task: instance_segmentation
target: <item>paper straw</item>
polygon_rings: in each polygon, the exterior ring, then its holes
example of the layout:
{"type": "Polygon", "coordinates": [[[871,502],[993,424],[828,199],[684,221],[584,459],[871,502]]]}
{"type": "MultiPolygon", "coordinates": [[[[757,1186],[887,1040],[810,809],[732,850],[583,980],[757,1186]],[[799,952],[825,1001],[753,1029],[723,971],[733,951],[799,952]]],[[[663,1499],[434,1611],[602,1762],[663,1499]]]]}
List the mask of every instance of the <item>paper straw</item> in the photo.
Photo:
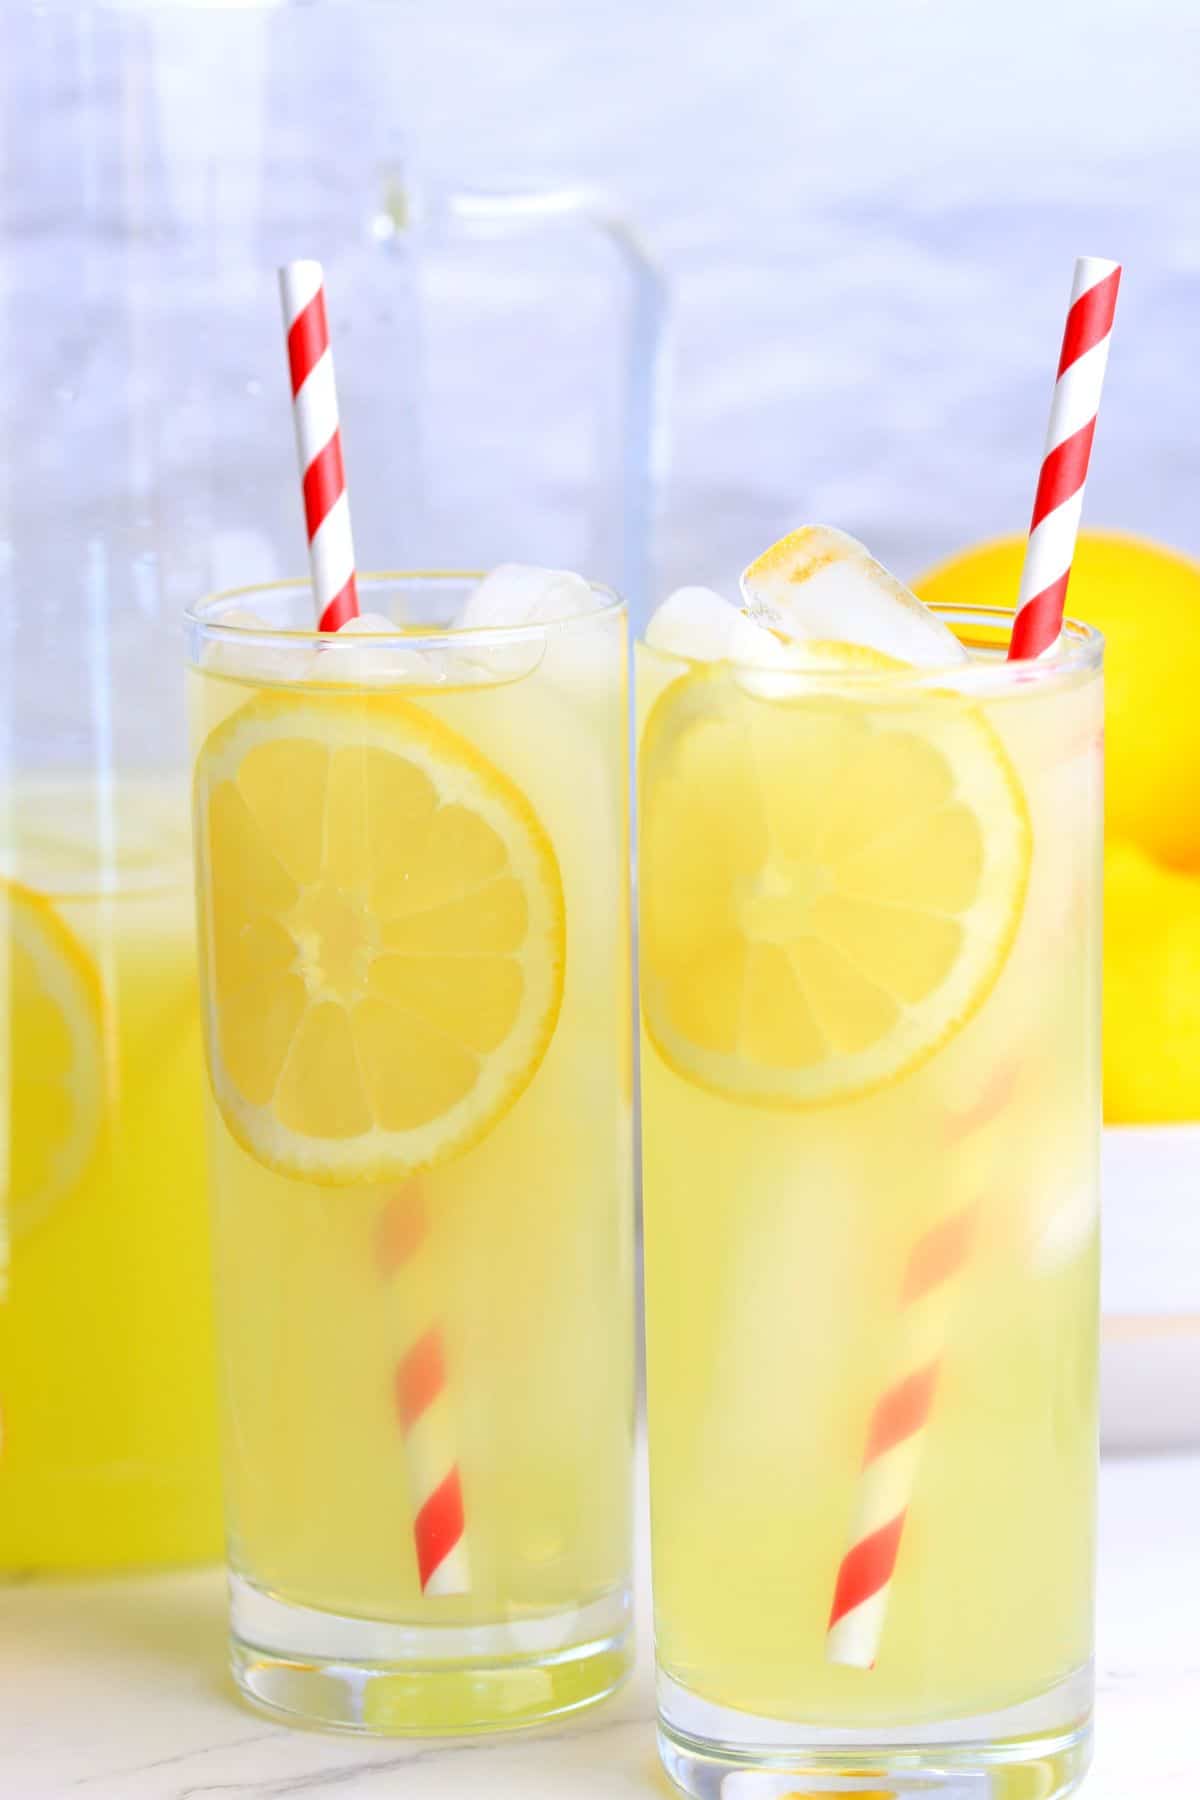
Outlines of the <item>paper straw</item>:
{"type": "MultiPolygon", "coordinates": [[[[900,1285],[896,1339],[887,1380],[871,1412],[846,1549],[838,1568],[827,1630],[826,1656],[832,1662],[870,1670],[876,1663],[908,1511],[934,1403],[949,1334],[971,1259],[977,1208],[953,1204],[912,1247],[900,1285]]],[[[1077,259],[1009,651],[1009,660],[1029,660],[1051,647],[1060,634],[1122,269],[1115,262],[1086,257],[1077,259]]],[[[1002,1110],[1013,1081],[1002,1070],[978,1106],[949,1124],[950,1141],[961,1142],[1002,1110]]]]}
{"type": "Polygon", "coordinates": [[[354,556],[333,363],[326,312],[323,269],[318,261],[296,260],[278,270],[288,354],[298,461],[300,470],[312,582],[320,630],[333,631],[359,613],[354,556]]]}
{"type": "Polygon", "coordinates": [[[936,1392],[952,1315],[956,1311],[974,1232],[974,1207],[951,1209],[919,1239],[909,1256],[900,1291],[898,1341],[893,1356],[893,1375],[872,1410],[849,1535],[849,1546],[839,1566],[827,1630],[826,1651],[828,1661],[869,1669],[875,1665],[906,1517],[936,1392]]]}
{"type": "Polygon", "coordinates": [[[1119,263],[1083,256],[1076,262],[1069,306],[1008,655],[1010,660],[1032,659],[1053,645],[1061,630],[1097,416],[1108,355],[1121,272],[1119,263]]]}
{"type": "Polygon", "coordinates": [[[422,1591],[433,1596],[466,1593],[470,1585],[461,1478],[454,1450],[454,1424],[450,1411],[445,1353],[438,1313],[439,1304],[428,1245],[428,1221],[420,1182],[413,1180],[391,1198],[380,1217],[379,1262],[382,1276],[395,1288],[406,1337],[394,1371],[394,1405],[405,1448],[419,1577],[422,1591]]]}
{"type": "MultiPolygon", "coordinates": [[[[826,1635],[827,1661],[871,1670],[877,1659],[910,1502],[915,1487],[948,1342],[961,1302],[975,1243],[979,1206],[954,1200],[912,1246],[899,1286],[896,1333],[885,1380],[870,1417],[847,1538],[848,1546],[838,1569],[826,1635]]],[[[947,1149],[959,1145],[991,1123],[1009,1103],[1019,1071],[1015,1065],[1000,1066],[970,1108],[947,1115],[943,1128],[947,1149]]]]}
{"type": "MultiPolygon", "coordinates": [[[[414,1549],[422,1592],[432,1595],[460,1594],[469,1591],[466,1530],[460,1476],[446,1394],[446,1365],[441,1324],[431,1298],[432,1282],[425,1210],[419,1185],[411,1182],[385,1205],[379,1219],[380,1266],[398,1298],[399,1339],[392,1383],[408,1478],[414,1549]]],[[[310,260],[288,262],[279,273],[314,595],[320,632],[333,632],[360,613],[321,264],[310,260]]]]}

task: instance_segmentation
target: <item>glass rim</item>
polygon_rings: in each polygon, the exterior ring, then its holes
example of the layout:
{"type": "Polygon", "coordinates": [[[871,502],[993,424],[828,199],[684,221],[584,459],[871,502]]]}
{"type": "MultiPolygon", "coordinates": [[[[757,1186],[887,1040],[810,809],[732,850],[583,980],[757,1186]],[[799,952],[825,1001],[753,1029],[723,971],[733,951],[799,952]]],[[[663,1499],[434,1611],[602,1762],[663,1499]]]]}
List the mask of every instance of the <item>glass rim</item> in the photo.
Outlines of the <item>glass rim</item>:
{"type": "MultiPolygon", "coordinates": [[[[587,613],[567,614],[546,620],[512,625],[445,626],[398,626],[393,630],[350,635],[355,650],[369,653],[372,647],[418,649],[448,646],[490,648],[544,641],[548,636],[586,630],[601,621],[627,614],[627,601],[607,584],[582,577],[599,604],[587,613]]],[[[223,622],[218,608],[232,609],[243,603],[249,611],[254,600],[293,594],[312,595],[312,581],[305,575],[212,590],[184,608],[184,623],[207,639],[247,647],[268,644],[278,648],[304,650],[328,645],[337,633],[323,633],[316,627],[300,629],[223,622]]],[[[360,592],[424,586],[468,587],[484,579],[487,569],[430,569],[362,570],[355,578],[360,592]]]]}
{"type": "MultiPolygon", "coordinates": [[[[904,664],[882,669],[851,668],[833,661],[791,670],[775,664],[728,658],[718,661],[696,658],[648,644],[642,634],[636,638],[637,656],[659,666],[687,671],[724,666],[778,682],[782,694],[832,686],[881,691],[950,687],[956,692],[987,694],[1009,691],[1023,686],[1056,684],[1102,668],[1105,644],[1102,632],[1080,620],[1066,617],[1057,643],[1041,657],[1010,662],[1004,657],[991,656],[966,663],[931,665],[904,664]]],[[[999,652],[1006,647],[1017,608],[1011,605],[971,605],[935,602],[926,604],[937,617],[966,626],[974,625],[982,638],[970,647],[999,652]]]]}

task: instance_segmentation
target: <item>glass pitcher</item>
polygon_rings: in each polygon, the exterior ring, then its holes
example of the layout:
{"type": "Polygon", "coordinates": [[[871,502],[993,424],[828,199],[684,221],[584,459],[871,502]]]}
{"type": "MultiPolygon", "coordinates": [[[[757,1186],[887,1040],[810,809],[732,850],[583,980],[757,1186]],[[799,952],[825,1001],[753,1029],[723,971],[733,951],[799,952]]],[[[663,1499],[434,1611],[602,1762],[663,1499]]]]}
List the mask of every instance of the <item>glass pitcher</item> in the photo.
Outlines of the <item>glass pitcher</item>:
{"type": "Polygon", "coordinates": [[[641,601],[645,591],[653,374],[662,307],[658,280],[629,229],[603,198],[583,191],[467,192],[413,178],[394,119],[399,22],[373,6],[73,8],[23,4],[6,12],[0,96],[0,716],[0,998],[7,1107],[0,1130],[7,1274],[0,1310],[0,1570],[181,1561],[217,1555],[220,1539],[201,1120],[202,1070],[195,976],[179,620],[186,602],[218,586],[296,576],[307,561],[274,268],[288,256],[317,255],[325,265],[359,565],[484,567],[505,559],[575,567],[641,601]]]}

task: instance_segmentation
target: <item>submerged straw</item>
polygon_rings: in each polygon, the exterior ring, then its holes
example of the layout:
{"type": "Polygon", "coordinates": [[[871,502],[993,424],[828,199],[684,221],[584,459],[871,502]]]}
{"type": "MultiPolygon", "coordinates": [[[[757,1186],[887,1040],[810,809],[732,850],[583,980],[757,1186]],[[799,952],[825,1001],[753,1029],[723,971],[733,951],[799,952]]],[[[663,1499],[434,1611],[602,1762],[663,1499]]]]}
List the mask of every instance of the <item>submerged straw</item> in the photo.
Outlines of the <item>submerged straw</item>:
{"type": "Polygon", "coordinates": [[[892,1349],[890,1374],[871,1412],[845,1552],[839,1566],[826,1635],[826,1658],[831,1662],[870,1670],[876,1662],[896,1564],[941,1371],[952,1319],[961,1301],[964,1272],[970,1260],[976,1222],[975,1206],[952,1205],[914,1244],[902,1277],[898,1299],[897,1340],[892,1349]]]}
{"type": "MultiPolygon", "coordinates": [[[[420,1186],[410,1183],[385,1204],[379,1218],[380,1271],[398,1299],[397,1354],[392,1376],[393,1403],[407,1468],[413,1542],[421,1591],[434,1596],[466,1593],[470,1586],[460,1474],[446,1400],[446,1368],[441,1327],[431,1301],[430,1247],[420,1186]]],[[[279,272],[314,596],[320,632],[334,632],[360,613],[322,269],[317,261],[303,260],[287,263],[279,272]]]]}
{"type": "Polygon", "coordinates": [[[1090,457],[1106,366],[1121,272],[1119,263],[1083,256],[1076,261],[1071,294],[1009,650],[1009,661],[1036,657],[1055,642],[1061,630],[1090,457]]]}
{"type": "Polygon", "coordinates": [[[441,1285],[432,1264],[427,1213],[420,1182],[416,1178],[399,1189],[382,1210],[378,1223],[378,1254],[381,1276],[394,1287],[405,1334],[394,1372],[393,1402],[404,1443],[413,1516],[413,1535],[422,1592],[433,1596],[468,1593],[470,1584],[461,1478],[454,1450],[454,1424],[450,1408],[444,1343],[438,1316],[441,1285]]]}
{"type": "MultiPolygon", "coordinates": [[[[911,1247],[898,1284],[895,1326],[883,1380],[868,1423],[844,1554],[838,1568],[826,1633],[826,1660],[870,1671],[876,1664],[909,1509],[919,1472],[946,1353],[962,1304],[976,1245],[980,1212],[986,1196],[977,1193],[964,1204],[954,1193],[911,1247]]],[[[967,1110],[947,1115],[944,1124],[946,1149],[952,1152],[992,1124],[1010,1100],[1018,1069],[1002,1066],[967,1110]]]]}

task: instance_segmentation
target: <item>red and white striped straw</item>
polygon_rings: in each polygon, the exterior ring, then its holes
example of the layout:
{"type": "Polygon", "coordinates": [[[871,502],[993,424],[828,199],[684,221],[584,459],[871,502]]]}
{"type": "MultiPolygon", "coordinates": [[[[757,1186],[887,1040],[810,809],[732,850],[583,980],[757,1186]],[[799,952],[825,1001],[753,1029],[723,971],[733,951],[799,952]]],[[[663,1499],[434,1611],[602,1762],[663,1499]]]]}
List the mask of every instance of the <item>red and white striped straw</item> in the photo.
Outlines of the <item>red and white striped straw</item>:
{"type": "MultiPolygon", "coordinates": [[[[913,1245],[899,1286],[897,1339],[887,1381],[871,1412],[846,1551],[839,1565],[827,1629],[826,1656],[832,1662],[870,1670],[876,1663],[903,1534],[949,1337],[972,1256],[978,1205],[954,1203],[913,1245]]],[[[1061,629],[1121,274],[1120,265],[1093,257],[1077,260],[1009,653],[1010,660],[1034,658],[1055,643],[1061,629]]],[[[1005,1106],[1015,1073],[1002,1070],[975,1107],[948,1125],[948,1139],[958,1143],[986,1125],[1005,1106]]]]}
{"type": "MultiPolygon", "coordinates": [[[[464,1594],[470,1587],[462,1487],[446,1390],[446,1362],[434,1291],[425,1208],[419,1184],[410,1183],[382,1209],[379,1221],[380,1269],[395,1291],[399,1347],[392,1375],[396,1413],[407,1468],[414,1549],[422,1592],[432,1595],[464,1594]]],[[[280,268],[279,274],[315,603],[320,632],[333,632],[360,612],[321,264],[303,259],[280,268]]]]}
{"type": "MultiPolygon", "coordinates": [[[[945,1354],[973,1253],[979,1212],[978,1204],[953,1201],[917,1240],[909,1253],[898,1295],[897,1339],[890,1358],[890,1373],[870,1416],[845,1553],[838,1568],[826,1637],[827,1661],[867,1669],[875,1667],[907,1516],[922,1457],[945,1354]]],[[[948,1151],[990,1124],[1005,1108],[1019,1073],[1015,1067],[1001,1067],[970,1108],[946,1117],[945,1140],[948,1151]]]]}
{"type": "Polygon", "coordinates": [[[1107,359],[1121,273],[1119,263],[1083,256],[1076,262],[1069,306],[1008,655],[1011,661],[1036,657],[1055,642],[1061,629],[1107,359]]]}
{"type": "Polygon", "coordinates": [[[454,1450],[455,1431],[450,1406],[446,1360],[428,1244],[428,1223],[421,1185],[414,1179],[392,1197],[380,1218],[379,1259],[381,1273],[394,1289],[405,1331],[393,1372],[394,1405],[405,1449],[418,1571],[422,1592],[432,1596],[468,1593],[470,1583],[461,1477],[454,1450]]]}
{"type": "Polygon", "coordinates": [[[334,631],[359,612],[355,565],[322,266],[315,260],[295,260],[278,270],[287,344],[298,460],[301,477],[312,581],[320,631],[334,631]]]}
{"type": "Polygon", "coordinates": [[[963,1275],[970,1258],[975,1219],[973,1206],[950,1210],[917,1241],[910,1254],[899,1294],[899,1340],[893,1356],[894,1373],[872,1410],[846,1551],[839,1566],[827,1630],[826,1653],[828,1661],[868,1669],[875,1665],[905,1523],[939,1379],[951,1319],[959,1301],[963,1275]]]}

